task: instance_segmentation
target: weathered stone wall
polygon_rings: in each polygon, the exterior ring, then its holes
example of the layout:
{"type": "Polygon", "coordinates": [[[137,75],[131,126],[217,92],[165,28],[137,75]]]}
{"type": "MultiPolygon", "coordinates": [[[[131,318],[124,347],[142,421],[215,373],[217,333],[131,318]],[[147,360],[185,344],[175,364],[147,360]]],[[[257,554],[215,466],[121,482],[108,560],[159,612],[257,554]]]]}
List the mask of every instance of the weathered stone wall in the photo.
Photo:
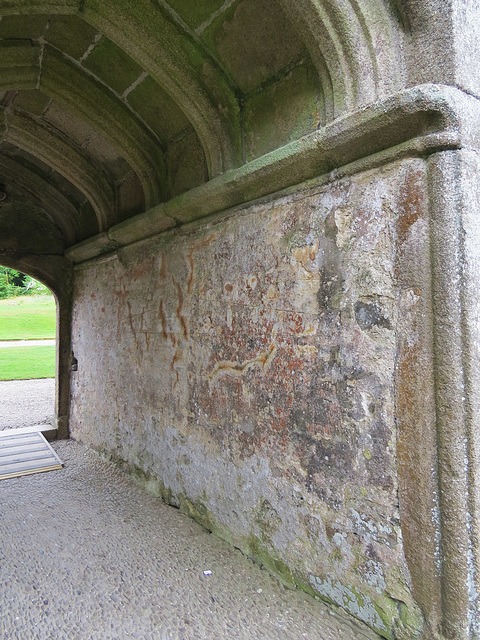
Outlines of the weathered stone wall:
{"type": "Polygon", "coordinates": [[[142,0],[0,1],[0,183],[7,196],[0,204],[0,253],[2,263],[35,275],[53,288],[59,301],[56,421],[60,438],[70,434],[137,468],[166,498],[291,582],[333,601],[393,639],[415,637],[425,618],[422,640],[480,638],[480,465],[479,272],[480,6],[478,0],[142,0]],[[73,346],[80,369],[71,373],[71,322],[74,280],[73,346]]]}
{"type": "MultiPolygon", "coordinates": [[[[228,212],[136,244],[76,268],[72,339],[79,370],[73,374],[70,435],[134,466],[162,492],[164,498],[263,563],[282,578],[339,605],[389,638],[413,638],[422,627],[422,617],[412,595],[400,523],[399,496],[411,511],[417,462],[408,452],[420,429],[426,436],[425,449],[431,452],[432,422],[428,399],[431,362],[429,339],[430,300],[426,161],[412,158],[326,184],[309,184],[273,199],[228,212]],[[397,468],[397,421],[406,428],[400,457],[402,474],[412,473],[407,492],[397,468]],[[415,393],[426,400],[421,410],[415,403],[415,393]],[[414,381],[425,380],[418,393],[414,381]]],[[[420,506],[427,515],[432,506],[426,496],[420,506]]],[[[435,547],[434,526],[426,548],[435,547]]]]}

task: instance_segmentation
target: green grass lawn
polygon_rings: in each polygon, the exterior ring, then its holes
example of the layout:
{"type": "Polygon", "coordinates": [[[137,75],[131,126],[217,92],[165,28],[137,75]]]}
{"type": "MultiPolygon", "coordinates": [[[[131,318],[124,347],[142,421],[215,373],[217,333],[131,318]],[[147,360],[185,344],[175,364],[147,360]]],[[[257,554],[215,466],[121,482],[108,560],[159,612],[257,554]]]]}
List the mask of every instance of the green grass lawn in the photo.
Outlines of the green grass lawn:
{"type": "MultiPolygon", "coordinates": [[[[37,295],[33,296],[24,296],[0,300],[0,340],[19,340],[54,339],[56,332],[56,306],[54,297],[50,295],[37,295]]],[[[0,380],[33,379],[55,377],[55,346],[33,346],[25,346],[0,348],[0,380]]]]}
{"type": "Polygon", "coordinates": [[[24,346],[16,347],[0,348],[0,380],[10,380],[31,379],[48,378],[55,377],[55,346],[24,346]]]}
{"type": "Polygon", "coordinates": [[[50,339],[55,338],[56,324],[56,308],[54,296],[49,295],[25,296],[0,300],[0,340],[37,339],[50,339]]]}

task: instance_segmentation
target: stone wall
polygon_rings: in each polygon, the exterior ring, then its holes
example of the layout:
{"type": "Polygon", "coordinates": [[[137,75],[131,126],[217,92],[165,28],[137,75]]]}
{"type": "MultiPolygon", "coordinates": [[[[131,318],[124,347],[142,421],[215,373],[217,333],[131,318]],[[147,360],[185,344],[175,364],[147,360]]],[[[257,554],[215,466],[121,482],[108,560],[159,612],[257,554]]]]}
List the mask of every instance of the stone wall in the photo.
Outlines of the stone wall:
{"type": "MultiPolygon", "coordinates": [[[[432,393],[428,219],[426,199],[426,161],[411,158],[325,184],[310,183],[266,201],[239,208],[126,247],[76,267],[72,343],[79,370],[73,374],[70,435],[130,465],[168,500],[263,564],[283,579],[344,608],[388,638],[412,638],[422,629],[422,614],[412,596],[400,521],[400,508],[411,509],[415,478],[431,460],[412,457],[410,448],[420,435],[431,456],[434,425],[428,394],[432,393]]],[[[419,500],[422,516],[433,508],[430,490],[419,500]]],[[[436,545],[434,522],[424,541],[427,552],[436,545]]]]}
{"type": "Polygon", "coordinates": [[[0,185],[7,195],[0,205],[0,255],[2,263],[42,279],[55,293],[59,302],[56,420],[59,437],[72,436],[129,465],[166,498],[286,580],[339,605],[390,638],[475,640],[480,637],[480,399],[478,274],[480,262],[479,191],[480,109],[479,0],[145,0],[9,0],[0,4],[0,185]],[[71,339],[79,371],[72,371],[71,339]]]}

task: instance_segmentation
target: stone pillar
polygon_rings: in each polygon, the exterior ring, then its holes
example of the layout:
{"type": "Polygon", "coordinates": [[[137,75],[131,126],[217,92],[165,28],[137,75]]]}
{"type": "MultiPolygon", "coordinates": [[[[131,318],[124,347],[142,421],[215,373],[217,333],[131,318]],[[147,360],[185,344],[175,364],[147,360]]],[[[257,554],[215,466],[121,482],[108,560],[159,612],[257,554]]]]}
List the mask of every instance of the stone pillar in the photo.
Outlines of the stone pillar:
{"type": "Polygon", "coordinates": [[[478,157],[470,151],[462,150],[434,154],[430,159],[429,186],[430,190],[433,299],[433,331],[435,366],[436,424],[437,441],[440,521],[441,586],[442,594],[443,632],[447,638],[479,637],[476,606],[478,575],[478,487],[479,437],[477,433],[480,383],[478,356],[479,322],[479,300],[478,285],[480,254],[478,214],[478,157]]]}

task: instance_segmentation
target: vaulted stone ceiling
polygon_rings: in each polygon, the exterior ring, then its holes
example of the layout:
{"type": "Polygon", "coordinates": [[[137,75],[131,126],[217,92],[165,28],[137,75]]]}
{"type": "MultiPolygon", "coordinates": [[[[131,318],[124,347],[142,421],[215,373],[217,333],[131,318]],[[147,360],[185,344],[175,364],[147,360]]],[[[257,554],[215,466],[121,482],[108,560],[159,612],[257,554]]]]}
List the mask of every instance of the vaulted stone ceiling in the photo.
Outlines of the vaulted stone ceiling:
{"type": "Polygon", "coordinates": [[[401,81],[403,66],[400,50],[392,46],[398,37],[398,17],[382,2],[368,2],[368,22],[358,2],[299,0],[103,0],[1,0],[0,5],[0,181],[7,196],[0,204],[0,253],[63,254],[64,250],[160,203],[169,200],[229,170],[249,162],[311,132],[348,110],[354,109],[392,91],[401,81]],[[381,75],[378,71],[379,59],[385,61],[381,75]]]}

